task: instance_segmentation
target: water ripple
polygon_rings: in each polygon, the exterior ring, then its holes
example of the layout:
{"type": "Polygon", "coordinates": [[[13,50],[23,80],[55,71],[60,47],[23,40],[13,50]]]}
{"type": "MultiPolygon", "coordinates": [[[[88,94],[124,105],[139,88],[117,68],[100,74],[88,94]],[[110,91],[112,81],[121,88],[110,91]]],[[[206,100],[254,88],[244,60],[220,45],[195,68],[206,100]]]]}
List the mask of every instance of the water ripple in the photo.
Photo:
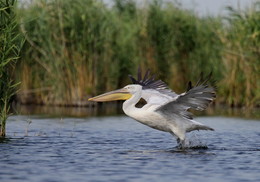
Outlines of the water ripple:
{"type": "MultiPolygon", "coordinates": [[[[215,122],[216,132],[197,132],[196,136],[203,145],[184,149],[179,149],[175,141],[170,134],[155,131],[140,124],[126,117],[109,117],[95,120],[95,118],[87,119],[80,119],[66,118],[63,123],[56,119],[41,119],[40,117],[32,119],[32,123],[28,129],[28,137],[25,134],[26,121],[20,121],[14,118],[9,122],[7,130],[10,135],[5,139],[0,139],[0,181],[33,181],[37,182],[66,181],[133,181],[172,181],[173,179],[186,182],[193,181],[256,181],[260,179],[260,143],[259,134],[260,122],[239,119],[239,120],[234,119],[229,122],[224,118],[211,118],[215,122]],[[246,131],[242,130],[245,125],[246,131]],[[233,125],[238,124],[239,128],[233,125]]],[[[200,117],[200,121],[208,125],[212,125],[210,117],[204,119],[200,117]]]]}

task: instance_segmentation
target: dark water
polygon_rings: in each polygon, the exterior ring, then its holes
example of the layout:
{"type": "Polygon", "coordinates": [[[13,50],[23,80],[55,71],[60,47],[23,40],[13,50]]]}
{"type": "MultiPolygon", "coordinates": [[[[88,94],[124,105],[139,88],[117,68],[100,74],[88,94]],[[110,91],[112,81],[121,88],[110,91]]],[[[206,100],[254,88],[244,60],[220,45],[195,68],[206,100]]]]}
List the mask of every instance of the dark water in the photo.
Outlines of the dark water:
{"type": "Polygon", "coordinates": [[[151,182],[170,181],[213,181],[260,181],[260,121],[220,117],[200,117],[196,120],[215,128],[215,132],[194,132],[188,135],[193,145],[207,145],[209,149],[192,149],[180,150],[176,148],[176,140],[169,134],[154,130],[142,125],[127,117],[97,117],[75,118],[46,118],[34,116],[13,116],[9,118],[7,125],[8,138],[0,142],[0,182],[22,181],[45,182],[100,181],[147,181],[151,182]]]}

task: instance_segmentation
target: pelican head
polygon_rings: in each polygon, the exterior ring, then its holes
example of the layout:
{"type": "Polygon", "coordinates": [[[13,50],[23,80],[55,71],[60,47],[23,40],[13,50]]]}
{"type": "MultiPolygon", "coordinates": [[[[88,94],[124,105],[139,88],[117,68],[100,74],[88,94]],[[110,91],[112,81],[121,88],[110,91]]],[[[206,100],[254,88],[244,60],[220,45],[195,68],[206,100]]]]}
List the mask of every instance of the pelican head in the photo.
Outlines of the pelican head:
{"type": "Polygon", "coordinates": [[[138,92],[139,93],[141,93],[142,87],[141,85],[135,84],[130,84],[120,89],[108,92],[94,97],[88,99],[89,101],[102,102],[110,101],[121,100],[127,100],[129,99],[138,92]]]}
{"type": "Polygon", "coordinates": [[[113,91],[88,99],[90,101],[101,102],[119,100],[125,100],[122,106],[124,113],[143,124],[155,129],[173,134],[176,137],[180,147],[185,147],[185,133],[195,130],[215,130],[207,126],[193,120],[192,114],[187,109],[204,110],[212,101],[215,98],[216,94],[214,87],[209,86],[207,82],[209,81],[211,74],[204,79],[202,74],[201,77],[195,86],[192,86],[191,82],[189,82],[187,91],[179,95],[174,92],[161,80],[155,80],[155,76],[150,76],[150,72],[148,69],[143,78],[140,68],[138,71],[137,79],[131,76],[129,76],[133,84],[129,85],[117,90],[113,91]],[[142,107],[137,107],[136,105],[140,100],[141,98],[145,100],[146,104],[142,107]]]}

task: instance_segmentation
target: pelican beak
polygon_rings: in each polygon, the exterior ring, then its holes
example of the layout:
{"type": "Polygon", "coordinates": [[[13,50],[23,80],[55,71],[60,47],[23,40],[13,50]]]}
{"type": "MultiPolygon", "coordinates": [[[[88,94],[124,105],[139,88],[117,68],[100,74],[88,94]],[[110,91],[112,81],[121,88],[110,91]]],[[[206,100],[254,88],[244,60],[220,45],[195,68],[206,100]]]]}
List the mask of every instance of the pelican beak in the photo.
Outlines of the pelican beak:
{"type": "Polygon", "coordinates": [[[96,96],[96,97],[89,98],[88,101],[103,102],[109,101],[122,100],[126,100],[130,98],[131,98],[132,94],[131,94],[126,90],[128,89],[123,88],[121,89],[120,89],[113,91],[105,93],[101,95],[96,96]]]}

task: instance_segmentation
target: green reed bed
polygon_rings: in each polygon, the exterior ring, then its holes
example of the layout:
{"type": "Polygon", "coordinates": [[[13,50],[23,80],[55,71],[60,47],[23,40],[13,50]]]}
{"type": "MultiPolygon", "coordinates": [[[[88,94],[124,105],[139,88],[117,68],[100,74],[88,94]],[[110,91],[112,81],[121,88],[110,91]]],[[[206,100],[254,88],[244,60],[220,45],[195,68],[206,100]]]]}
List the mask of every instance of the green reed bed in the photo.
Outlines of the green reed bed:
{"type": "Polygon", "coordinates": [[[115,0],[112,7],[105,6],[102,1],[86,0],[53,0],[47,1],[39,0],[19,9],[22,24],[21,30],[26,38],[16,75],[17,80],[21,82],[20,91],[17,97],[20,102],[25,103],[64,105],[87,105],[87,97],[120,87],[129,83],[127,74],[135,74],[139,65],[144,69],[149,68],[179,93],[186,88],[186,84],[190,79],[195,82],[198,78],[201,71],[208,72],[213,71],[218,87],[218,102],[236,106],[254,106],[259,105],[259,63],[260,59],[259,48],[259,4],[243,12],[230,10],[231,14],[228,16],[228,20],[218,17],[198,17],[193,12],[184,10],[173,4],[164,5],[161,1],[155,1],[145,6],[138,6],[132,1],[115,0]]]}
{"type": "Polygon", "coordinates": [[[220,83],[221,89],[221,94],[226,101],[230,105],[239,106],[243,105],[248,106],[260,105],[260,4],[259,2],[254,5],[254,7],[245,11],[235,10],[229,7],[230,16],[226,19],[227,23],[223,28],[219,35],[224,45],[225,45],[222,52],[223,56],[222,62],[225,66],[225,70],[223,72],[223,78],[220,83]]]}
{"type": "Polygon", "coordinates": [[[21,70],[28,70],[25,72],[18,73],[18,77],[21,81],[21,91],[19,96],[23,102],[30,102],[31,98],[36,103],[67,105],[82,105],[89,95],[100,92],[105,90],[114,89],[126,82],[126,77],[133,66],[133,59],[136,53],[136,40],[135,35],[137,31],[135,27],[135,21],[130,19],[128,13],[119,11],[110,10],[101,3],[94,1],[64,0],[66,1],[52,1],[47,3],[46,1],[40,1],[21,11],[22,20],[24,23],[22,29],[26,37],[27,41],[22,55],[21,70]]]}
{"type": "Polygon", "coordinates": [[[0,136],[5,136],[6,131],[5,130],[6,122],[9,112],[10,106],[10,102],[12,97],[15,93],[17,88],[17,82],[13,81],[13,76],[16,60],[18,59],[21,46],[23,42],[22,38],[18,30],[18,24],[16,18],[15,11],[14,13],[15,0],[0,1],[0,20],[1,18],[0,25],[0,136]]]}

